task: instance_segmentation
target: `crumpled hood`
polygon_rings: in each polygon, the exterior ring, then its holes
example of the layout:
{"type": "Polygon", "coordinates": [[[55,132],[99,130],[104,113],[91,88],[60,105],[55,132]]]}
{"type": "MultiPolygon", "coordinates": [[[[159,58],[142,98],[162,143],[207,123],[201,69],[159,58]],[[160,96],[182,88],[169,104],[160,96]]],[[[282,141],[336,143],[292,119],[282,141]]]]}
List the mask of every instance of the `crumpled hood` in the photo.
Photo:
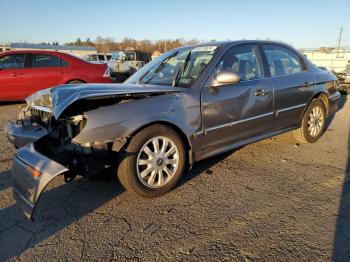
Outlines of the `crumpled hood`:
{"type": "Polygon", "coordinates": [[[29,107],[38,106],[49,108],[56,119],[60,116],[65,109],[78,100],[87,99],[98,99],[114,97],[133,97],[133,95],[143,95],[160,94],[178,92],[183,89],[170,86],[149,85],[137,84],[79,84],[77,85],[62,85],[38,91],[26,99],[27,104],[29,107]]]}

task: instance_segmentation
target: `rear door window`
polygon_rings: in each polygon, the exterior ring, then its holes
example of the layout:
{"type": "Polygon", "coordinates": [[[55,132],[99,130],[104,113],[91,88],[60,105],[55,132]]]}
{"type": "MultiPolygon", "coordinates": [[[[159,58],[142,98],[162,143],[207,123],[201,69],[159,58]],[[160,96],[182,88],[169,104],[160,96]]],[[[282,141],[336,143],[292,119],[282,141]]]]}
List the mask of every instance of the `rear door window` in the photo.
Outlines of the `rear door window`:
{"type": "Polygon", "coordinates": [[[98,55],[98,61],[104,61],[105,59],[104,60],[104,55],[98,55]]]}
{"type": "Polygon", "coordinates": [[[289,75],[299,73],[306,70],[306,66],[303,63],[300,57],[294,52],[284,47],[272,45],[262,45],[267,60],[269,69],[272,77],[276,77],[285,75],[289,75]]]}
{"type": "Polygon", "coordinates": [[[56,56],[48,54],[33,54],[32,57],[32,61],[31,65],[33,68],[52,67],[59,67],[60,65],[60,58],[59,58],[56,56]]]}

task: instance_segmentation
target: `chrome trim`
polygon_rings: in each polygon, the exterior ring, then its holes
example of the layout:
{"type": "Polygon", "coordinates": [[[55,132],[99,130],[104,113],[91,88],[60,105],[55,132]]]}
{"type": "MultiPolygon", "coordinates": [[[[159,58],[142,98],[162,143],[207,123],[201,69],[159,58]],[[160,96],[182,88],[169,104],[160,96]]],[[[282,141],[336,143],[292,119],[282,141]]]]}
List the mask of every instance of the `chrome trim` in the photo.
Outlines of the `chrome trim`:
{"type": "Polygon", "coordinates": [[[276,111],[277,113],[278,116],[278,113],[280,113],[295,109],[303,107],[307,105],[308,104],[304,103],[302,104],[301,104],[294,106],[286,108],[281,109],[276,111]]]}
{"type": "Polygon", "coordinates": [[[226,127],[232,126],[249,121],[265,117],[270,116],[274,114],[273,112],[268,112],[270,113],[267,113],[252,117],[236,121],[220,125],[208,128],[203,130],[196,133],[198,135],[202,133],[206,133],[214,130],[226,127]]]}
{"type": "Polygon", "coordinates": [[[337,92],[329,96],[329,100],[334,100],[339,99],[341,95],[339,94],[341,93],[337,92]]]}
{"type": "Polygon", "coordinates": [[[52,113],[52,110],[50,108],[42,106],[34,105],[32,106],[30,107],[32,108],[40,111],[49,112],[47,113],[52,113]]]}

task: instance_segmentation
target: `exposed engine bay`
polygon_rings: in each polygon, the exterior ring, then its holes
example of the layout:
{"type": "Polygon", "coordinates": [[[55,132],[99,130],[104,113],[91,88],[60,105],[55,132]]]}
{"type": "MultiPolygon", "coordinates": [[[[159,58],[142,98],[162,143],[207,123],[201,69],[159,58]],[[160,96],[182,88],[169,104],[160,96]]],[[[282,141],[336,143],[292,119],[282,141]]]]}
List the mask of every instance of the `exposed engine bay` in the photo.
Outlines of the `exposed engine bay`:
{"type": "Polygon", "coordinates": [[[76,175],[89,176],[95,175],[112,163],[112,155],[116,155],[111,151],[112,143],[108,143],[89,146],[83,146],[73,142],[72,139],[81,132],[85,125],[87,120],[85,115],[83,113],[72,116],[66,116],[56,120],[49,112],[45,112],[34,108],[27,108],[27,110],[23,112],[23,119],[19,120],[25,125],[30,125],[38,127],[47,131],[47,134],[43,136],[34,142],[34,146],[37,151],[51,159],[63,165],[69,169],[69,172],[65,172],[65,180],[68,181],[72,180],[76,175]]]}

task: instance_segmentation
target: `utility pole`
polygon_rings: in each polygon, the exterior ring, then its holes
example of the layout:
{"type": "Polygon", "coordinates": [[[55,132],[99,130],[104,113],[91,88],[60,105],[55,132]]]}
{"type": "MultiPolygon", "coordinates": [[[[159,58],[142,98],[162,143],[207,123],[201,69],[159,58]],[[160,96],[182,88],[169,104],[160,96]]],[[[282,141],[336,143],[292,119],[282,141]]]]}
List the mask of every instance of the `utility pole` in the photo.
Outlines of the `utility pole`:
{"type": "Polygon", "coordinates": [[[341,27],[339,36],[338,40],[337,55],[336,57],[338,58],[339,57],[339,53],[341,41],[342,33],[343,28],[341,27]]]}

